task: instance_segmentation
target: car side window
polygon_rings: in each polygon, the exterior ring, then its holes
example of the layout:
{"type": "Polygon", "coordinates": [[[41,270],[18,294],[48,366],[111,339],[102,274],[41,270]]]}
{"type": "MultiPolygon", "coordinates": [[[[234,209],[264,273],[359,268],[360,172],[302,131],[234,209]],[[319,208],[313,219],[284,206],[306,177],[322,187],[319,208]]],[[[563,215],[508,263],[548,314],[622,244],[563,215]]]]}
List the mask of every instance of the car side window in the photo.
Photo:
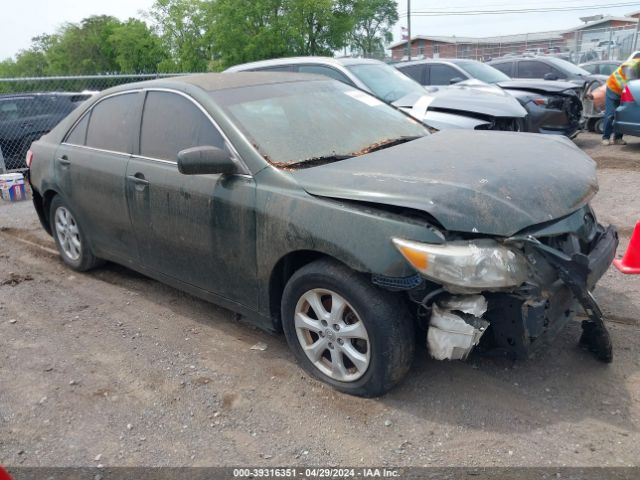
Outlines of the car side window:
{"type": "Polygon", "coordinates": [[[453,68],[447,65],[435,64],[430,66],[430,85],[438,86],[439,85],[450,85],[452,79],[463,76],[453,68]]]}
{"type": "Polygon", "coordinates": [[[223,149],[225,145],[224,138],[207,117],[194,103],[182,96],[174,93],[150,91],[147,94],[144,106],[140,136],[140,156],[177,162],[177,153],[184,149],[199,146],[213,146],[223,149]]]}
{"type": "Polygon", "coordinates": [[[423,85],[427,84],[424,77],[425,65],[417,64],[415,65],[409,65],[398,69],[402,72],[402,73],[406,75],[410,78],[423,85]]]}
{"type": "Polygon", "coordinates": [[[586,65],[582,66],[582,68],[592,74],[594,74],[598,73],[597,71],[597,67],[599,67],[595,64],[591,64],[593,65],[586,65]]]}
{"type": "Polygon", "coordinates": [[[297,70],[301,73],[317,74],[329,77],[339,81],[343,83],[351,85],[352,83],[346,76],[337,70],[333,68],[320,65],[300,65],[297,70]]]}
{"type": "Polygon", "coordinates": [[[550,73],[555,74],[559,78],[565,77],[563,74],[551,66],[543,62],[537,61],[521,61],[518,65],[518,77],[523,78],[544,78],[545,75],[550,73]]]}
{"type": "Polygon", "coordinates": [[[89,147],[123,153],[131,153],[131,139],[132,131],[135,127],[135,98],[138,92],[132,92],[113,96],[99,102],[93,107],[87,128],[86,143],[89,147]]]}
{"type": "Polygon", "coordinates": [[[90,112],[83,116],[81,120],[74,126],[67,136],[65,142],[71,144],[75,145],[84,146],[86,142],[86,137],[87,127],[89,123],[90,112]]]}
{"type": "Polygon", "coordinates": [[[505,62],[503,63],[491,64],[491,66],[502,72],[508,76],[510,77],[514,77],[513,66],[513,62],[505,62]]]}
{"type": "Polygon", "coordinates": [[[278,65],[280,66],[264,67],[258,68],[251,71],[262,71],[281,72],[291,72],[292,70],[291,66],[289,65],[278,65]]]}
{"type": "Polygon", "coordinates": [[[13,121],[29,116],[29,103],[33,101],[33,99],[16,99],[14,100],[7,100],[0,102],[0,120],[9,121],[13,121]]]}

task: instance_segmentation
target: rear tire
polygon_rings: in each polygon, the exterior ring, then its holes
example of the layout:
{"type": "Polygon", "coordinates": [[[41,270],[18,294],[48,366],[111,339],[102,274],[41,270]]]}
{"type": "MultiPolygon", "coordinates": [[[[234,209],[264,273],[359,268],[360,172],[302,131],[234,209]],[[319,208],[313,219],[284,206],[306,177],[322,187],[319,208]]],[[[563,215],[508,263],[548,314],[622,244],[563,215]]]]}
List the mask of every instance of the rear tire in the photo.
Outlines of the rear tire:
{"type": "Polygon", "coordinates": [[[281,305],[282,323],[287,341],[297,360],[306,372],[340,391],[354,395],[369,397],[382,395],[399,382],[409,370],[414,356],[414,324],[404,299],[399,295],[380,289],[369,282],[367,278],[334,261],[324,259],[310,263],[294,273],[285,288],[281,305]]]}
{"type": "Polygon", "coordinates": [[[64,263],[72,269],[80,272],[89,270],[103,264],[103,260],[96,258],[93,254],[81,227],[77,222],[76,216],[71,209],[61,197],[57,195],[52,199],[50,207],[50,220],[51,229],[57,248],[64,263]]]}

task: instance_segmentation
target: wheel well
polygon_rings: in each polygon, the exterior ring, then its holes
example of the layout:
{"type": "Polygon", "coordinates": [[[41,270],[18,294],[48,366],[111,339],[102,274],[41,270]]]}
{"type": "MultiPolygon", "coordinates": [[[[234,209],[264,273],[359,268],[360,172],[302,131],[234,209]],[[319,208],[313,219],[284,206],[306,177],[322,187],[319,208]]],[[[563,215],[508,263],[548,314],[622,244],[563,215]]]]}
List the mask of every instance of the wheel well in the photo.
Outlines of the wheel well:
{"type": "MultiPolygon", "coordinates": [[[[50,206],[53,199],[58,193],[53,190],[49,190],[44,193],[44,196],[40,198],[41,208],[41,222],[48,233],[52,234],[50,222],[50,206]]],[[[34,195],[36,193],[34,190],[34,195]]],[[[36,205],[36,209],[38,208],[36,205]]]]}
{"type": "Polygon", "coordinates": [[[308,250],[302,250],[289,253],[279,260],[273,269],[270,278],[269,286],[270,314],[271,318],[274,319],[274,325],[278,332],[282,330],[280,313],[281,309],[281,301],[284,289],[288,281],[295,272],[304,266],[312,262],[321,258],[332,258],[329,256],[319,252],[308,250]]]}

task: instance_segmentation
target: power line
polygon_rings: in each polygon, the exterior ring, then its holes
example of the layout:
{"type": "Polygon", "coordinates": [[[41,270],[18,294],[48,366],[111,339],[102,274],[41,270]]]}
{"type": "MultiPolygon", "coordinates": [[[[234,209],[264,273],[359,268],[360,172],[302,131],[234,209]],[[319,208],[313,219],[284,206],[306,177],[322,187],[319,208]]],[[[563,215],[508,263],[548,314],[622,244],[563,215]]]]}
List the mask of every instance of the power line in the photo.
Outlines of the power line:
{"type": "MultiPolygon", "coordinates": [[[[565,7],[573,7],[580,8],[585,0],[536,0],[538,1],[522,2],[518,2],[521,4],[530,4],[528,5],[523,5],[523,9],[532,9],[539,8],[541,4],[548,4],[550,3],[555,5],[564,4],[573,4],[565,7]]],[[[506,3],[504,1],[497,3],[483,3],[483,7],[505,8],[513,6],[513,2],[506,3]]],[[[462,9],[468,11],[477,5],[452,5],[447,7],[446,11],[458,9],[462,9]]],[[[445,11],[442,9],[437,9],[433,11],[445,11]]],[[[615,2],[618,3],[628,3],[626,2],[615,2]]],[[[470,11],[476,11],[475,9],[470,11]]]]}
{"type": "MultiPolygon", "coordinates": [[[[629,3],[623,3],[605,4],[585,6],[559,7],[537,8],[531,8],[504,10],[479,10],[457,11],[448,10],[446,11],[441,10],[423,11],[413,11],[410,15],[417,16],[465,16],[488,15],[520,14],[535,13],[564,12],[594,10],[599,10],[607,8],[624,7],[640,6],[640,2],[633,2],[629,3]]],[[[403,18],[407,14],[403,13],[398,16],[403,18]]]]}

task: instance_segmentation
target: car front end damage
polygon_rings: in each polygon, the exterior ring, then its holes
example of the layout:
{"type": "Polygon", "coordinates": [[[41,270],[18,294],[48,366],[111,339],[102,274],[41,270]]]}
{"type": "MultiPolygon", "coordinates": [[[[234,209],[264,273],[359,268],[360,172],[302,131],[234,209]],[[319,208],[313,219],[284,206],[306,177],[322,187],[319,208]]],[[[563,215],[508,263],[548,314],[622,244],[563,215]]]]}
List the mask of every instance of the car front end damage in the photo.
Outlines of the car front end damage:
{"type": "Polygon", "coordinates": [[[526,131],[530,132],[555,135],[562,135],[572,138],[578,134],[581,128],[582,115],[583,107],[576,89],[567,89],[563,91],[543,92],[530,91],[513,89],[507,89],[513,96],[517,98],[528,112],[527,119],[526,131]]]}
{"type": "Polygon", "coordinates": [[[565,218],[527,229],[510,237],[469,239],[469,235],[451,235],[443,245],[427,245],[394,238],[394,245],[419,274],[403,283],[382,277],[374,277],[373,282],[383,287],[406,290],[410,298],[417,306],[417,316],[428,329],[427,342],[431,356],[437,359],[465,359],[476,345],[482,353],[519,359],[526,358],[552,338],[570,321],[581,307],[588,318],[582,322],[583,332],[580,342],[606,363],[612,360],[611,344],[601,311],[591,292],[613,260],[618,243],[617,232],[613,226],[605,227],[597,223],[589,206],[585,206],[565,218]]]}

